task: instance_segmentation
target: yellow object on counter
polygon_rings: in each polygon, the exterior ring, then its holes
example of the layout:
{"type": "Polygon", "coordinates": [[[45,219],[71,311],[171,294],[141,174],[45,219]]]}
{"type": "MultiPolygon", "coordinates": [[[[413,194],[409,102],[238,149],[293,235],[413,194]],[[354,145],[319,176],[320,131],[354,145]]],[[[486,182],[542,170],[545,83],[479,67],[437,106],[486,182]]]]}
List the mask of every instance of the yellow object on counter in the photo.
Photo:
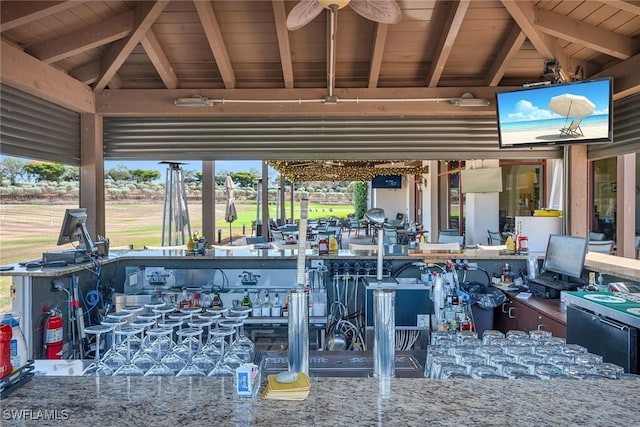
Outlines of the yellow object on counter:
{"type": "Polygon", "coordinates": [[[539,209],[535,210],[533,216],[540,217],[558,217],[562,216],[562,211],[558,210],[554,210],[539,209]]]}
{"type": "Polygon", "coordinates": [[[515,243],[511,236],[508,236],[506,240],[505,245],[507,249],[507,251],[514,252],[515,252],[515,243]]]}
{"type": "Polygon", "coordinates": [[[267,375],[267,385],[262,394],[262,398],[269,400],[304,400],[308,397],[310,390],[310,379],[305,373],[299,372],[296,381],[289,383],[282,383],[277,380],[275,374],[267,375]]]}

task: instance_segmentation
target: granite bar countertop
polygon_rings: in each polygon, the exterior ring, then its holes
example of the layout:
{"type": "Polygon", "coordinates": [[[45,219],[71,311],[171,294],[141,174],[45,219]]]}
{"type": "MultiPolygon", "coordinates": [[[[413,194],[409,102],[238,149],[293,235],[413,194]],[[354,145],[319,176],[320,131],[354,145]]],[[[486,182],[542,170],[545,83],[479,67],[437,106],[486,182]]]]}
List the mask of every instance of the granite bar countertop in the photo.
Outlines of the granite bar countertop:
{"type": "Polygon", "coordinates": [[[391,379],[387,389],[375,379],[335,378],[312,378],[311,393],[305,401],[267,401],[258,397],[252,400],[240,400],[233,397],[233,384],[231,379],[171,377],[36,377],[0,402],[3,426],[44,425],[150,425],[176,426],[197,425],[236,426],[422,426],[458,425],[471,426],[640,426],[640,380],[503,380],[495,379],[473,380],[440,380],[401,378],[391,379]],[[57,418],[46,422],[46,416],[57,418]]]}

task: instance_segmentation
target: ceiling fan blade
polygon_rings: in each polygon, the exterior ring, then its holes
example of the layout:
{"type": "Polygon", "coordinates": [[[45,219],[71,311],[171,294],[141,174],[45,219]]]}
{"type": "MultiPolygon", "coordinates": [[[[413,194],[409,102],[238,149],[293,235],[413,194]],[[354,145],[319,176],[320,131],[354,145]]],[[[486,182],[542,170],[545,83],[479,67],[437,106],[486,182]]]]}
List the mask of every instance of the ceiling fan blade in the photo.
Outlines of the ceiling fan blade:
{"type": "Polygon", "coordinates": [[[296,30],[304,26],[310,22],[321,13],[324,8],[319,4],[317,0],[301,0],[290,12],[286,20],[287,28],[292,31],[296,30]]]}
{"type": "Polygon", "coordinates": [[[350,4],[354,11],[364,17],[375,22],[386,24],[396,24],[402,19],[402,12],[395,0],[351,0],[350,4]]]}

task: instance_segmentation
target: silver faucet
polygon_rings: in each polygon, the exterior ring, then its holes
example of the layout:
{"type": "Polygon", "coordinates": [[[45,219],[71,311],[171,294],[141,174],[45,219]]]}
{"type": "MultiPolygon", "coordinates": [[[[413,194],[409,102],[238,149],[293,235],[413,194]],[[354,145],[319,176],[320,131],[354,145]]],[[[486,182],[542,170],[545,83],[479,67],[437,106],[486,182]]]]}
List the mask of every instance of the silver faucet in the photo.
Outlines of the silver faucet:
{"type": "Polygon", "coordinates": [[[257,284],[258,278],[261,276],[248,271],[243,271],[239,276],[241,279],[241,283],[244,285],[253,285],[257,284]]]}

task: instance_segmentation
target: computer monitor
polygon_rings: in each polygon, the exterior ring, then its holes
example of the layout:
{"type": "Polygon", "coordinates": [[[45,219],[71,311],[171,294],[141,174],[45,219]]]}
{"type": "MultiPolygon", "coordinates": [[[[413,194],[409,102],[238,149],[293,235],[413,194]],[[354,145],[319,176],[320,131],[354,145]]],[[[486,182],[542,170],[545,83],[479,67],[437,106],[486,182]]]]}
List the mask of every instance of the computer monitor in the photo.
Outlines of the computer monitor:
{"type": "Polygon", "coordinates": [[[83,249],[88,253],[93,253],[96,249],[95,245],[88,232],[86,225],[87,213],[85,208],[78,208],[76,209],[66,209],[57,244],[59,246],[70,243],[79,242],[84,246],[79,249],[83,249]]]}
{"type": "Polygon", "coordinates": [[[563,281],[569,278],[580,278],[584,267],[584,263],[587,250],[587,239],[585,238],[563,235],[551,234],[549,238],[543,265],[545,271],[560,274],[563,281]]]}

